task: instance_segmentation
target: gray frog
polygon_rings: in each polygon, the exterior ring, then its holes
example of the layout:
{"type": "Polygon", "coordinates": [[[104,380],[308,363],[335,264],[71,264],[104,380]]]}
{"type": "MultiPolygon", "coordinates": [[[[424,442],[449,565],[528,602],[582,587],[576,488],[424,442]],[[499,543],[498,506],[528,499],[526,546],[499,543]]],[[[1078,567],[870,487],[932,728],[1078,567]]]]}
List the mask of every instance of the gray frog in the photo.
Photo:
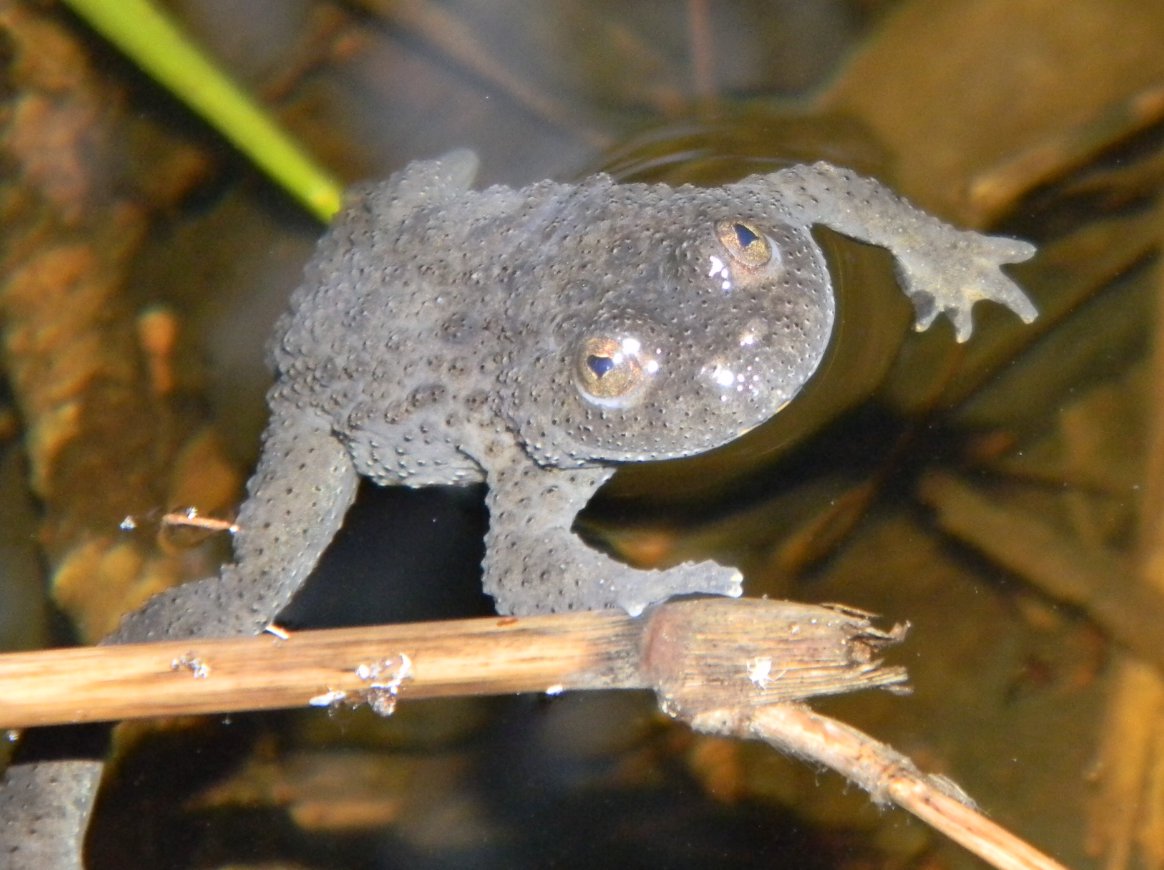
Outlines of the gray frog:
{"type": "Polygon", "coordinates": [[[915,305],[919,330],[946,311],[961,342],[971,335],[971,307],[983,298],[1004,304],[1029,323],[1036,308],[998,266],[1032,257],[1031,244],[954,229],[913,207],[874,181],[824,163],[792,167],[713,189],[619,184],[601,174],[575,184],[543,182],[521,189],[470,190],[478,163],[469,151],[457,151],[435,161],[413,163],[384,182],[356,189],[305,271],[307,275],[275,333],[271,417],[260,462],[239,517],[235,561],[218,577],[165,592],[127,619],[112,641],[258,632],[299,588],[338,529],[362,474],[382,485],[487,484],[490,518],[483,583],[503,614],[620,607],[631,613],[681,592],[740,595],[740,573],[707,561],[663,570],[635,570],[585,546],[570,530],[575,516],[619,464],[688,456],[726,443],[778,413],[814,373],[828,344],[834,315],[833,287],[810,225],[821,224],[894,253],[903,290],[915,305]]]}

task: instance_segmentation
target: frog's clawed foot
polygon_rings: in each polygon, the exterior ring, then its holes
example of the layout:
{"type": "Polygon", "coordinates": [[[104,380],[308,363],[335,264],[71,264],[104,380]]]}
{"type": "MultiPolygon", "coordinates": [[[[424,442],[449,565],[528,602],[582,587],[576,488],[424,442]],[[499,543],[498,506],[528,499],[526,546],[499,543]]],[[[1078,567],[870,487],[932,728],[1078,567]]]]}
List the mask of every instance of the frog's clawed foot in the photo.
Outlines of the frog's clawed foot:
{"type": "Polygon", "coordinates": [[[1009,308],[1028,324],[1037,317],[1037,309],[1019,286],[1001,271],[1000,265],[1025,261],[1034,255],[1036,248],[1027,242],[1003,237],[985,236],[971,232],[956,231],[947,248],[939,252],[931,252],[924,258],[900,257],[900,268],[903,285],[915,308],[917,331],[927,329],[941,312],[945,312],[953,322],[957,341],[964,342],[972,335],[973,326],[971,310],[974,304],[983,299],[995,301],[1009,308]]]}

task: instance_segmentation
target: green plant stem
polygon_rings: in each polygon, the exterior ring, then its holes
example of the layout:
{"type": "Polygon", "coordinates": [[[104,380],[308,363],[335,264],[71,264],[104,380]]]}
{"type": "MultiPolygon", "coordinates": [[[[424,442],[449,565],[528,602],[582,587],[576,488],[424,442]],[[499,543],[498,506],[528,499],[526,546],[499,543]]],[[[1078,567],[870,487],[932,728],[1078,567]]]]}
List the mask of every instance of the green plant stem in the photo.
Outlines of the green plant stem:
{"type": "Polygon", "coordinates": [[[174,22],[147,0],[64,0],[68,6],[145,71],[205,119],[261,169],[324,222],[329,221],[341,205],[342,186],[314,162],[272,118],[184,36],[174,22]]]}

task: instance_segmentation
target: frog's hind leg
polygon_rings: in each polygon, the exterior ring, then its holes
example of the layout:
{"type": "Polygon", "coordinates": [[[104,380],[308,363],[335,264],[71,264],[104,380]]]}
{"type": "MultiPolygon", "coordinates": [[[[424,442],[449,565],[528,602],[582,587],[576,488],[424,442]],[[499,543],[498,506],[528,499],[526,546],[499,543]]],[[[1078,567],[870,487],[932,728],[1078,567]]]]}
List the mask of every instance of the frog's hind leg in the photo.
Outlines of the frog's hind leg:
{"type": "Polygon", "coordinates": [[[599,487],[615,472],[612,468],[553,469],[539,466],[514,447],[504,461],[489,463],[487,504],[491,513],[484,565],[484,590],[494,597],[498,612],[523,614],[618,607],[635,616],[649,605],[674,595],[696,593],[738,596],[741,592],[741,573],[713,562],[687,563],[663,570],[635,569],[589,547],[570,530],[576,516],[599,487]]]}
{"type": "Polygon", "coordinates": [[[185,584],[161,593],[125,619],[119,629],[105,642],[120,643],[172,638],[253,634],[262,631],[301,586],[336,533],[355,495],[358,477],[346,447],[332,432],[329,423],[308,411],[275,401],[266,433],[260,462],[248,485],[248,496],[238,516],[234,563],[224,567],[219,576],[185,584]]]}

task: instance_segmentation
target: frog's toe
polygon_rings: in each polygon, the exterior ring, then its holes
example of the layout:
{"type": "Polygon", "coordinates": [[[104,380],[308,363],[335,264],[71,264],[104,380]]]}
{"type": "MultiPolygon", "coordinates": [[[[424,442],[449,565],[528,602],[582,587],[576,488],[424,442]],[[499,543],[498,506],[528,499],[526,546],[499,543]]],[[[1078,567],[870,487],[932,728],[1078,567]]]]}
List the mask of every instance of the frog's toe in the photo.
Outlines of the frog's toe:
{"type": "Polygon", "coordinates": [[[968,340],[972,334],[973,330],[972,303],[963,306],[951,308],[948,313],[955,330],[955,338],[958,343],[962,343],[968,340]]]}
{"type": "Polygon", "coordinates": [[[723,566],[709,560],[697,563],[686,563],[664,570],[633,571],[633,583],[617,590],[616,603],[630,615],[637,616],[646,607],[676,595],[691,594],[703,594],[739,597],[742,593],[742,575],[737,569],[723,566]]]}
{"type": "Polygon", "coordinates": [[[996,274],[988,286],[985,297],[1004,305],[1009,308],[1026,323],[1034,322],[1038,314],[1037,308],[1017,284],[1000,274],[996,274]]]}
{"type": "Polygon", "coordinates": [[[1038,315],[1037,309],[1031,301],[1015,283],[1000,273],[996,267],[991,267],[990,271],[984,273],[978,283],[964,289],[955,303],[947,306],[946,310],[954,326],[956,339],[960,343],[967,341],[973,333],[972,307],[975,303],[984,299],[1000,304],[1010,309],[1025,323],[1031,323],[1038,315]]]}
{"type": "Polygon", "coordinates": [[[979,276],[978,287],[966,294],[970,305],[979,298],[989,299],[1009,308],[1025,322],[1030,324],[1037,316],[1037,309],[1019,286],[1000,270],[1002,265],[1022,262],[1031,258],[1036,252],[1035,246],[1027,242],[1006,237],[979,237],[979,249],[976,253],[977,262],[975,271],[979,276]]]}
{"type": "Polygon", "coordinates": [[[915,316],[914,331],[925,331],[933,324],[941,310],[933,294],[922,290],[910,290],[908,296],[914,308],[915,316]]]}
{"type": "Polygon", "coordinates": [[[1007,264],[1023,262],[1033,257],[1037,250],[1036,246],[1026,241],[1000,236],[983,237],[987,249],[985,253],[987,258],[998,264],[1007,264]]]}

